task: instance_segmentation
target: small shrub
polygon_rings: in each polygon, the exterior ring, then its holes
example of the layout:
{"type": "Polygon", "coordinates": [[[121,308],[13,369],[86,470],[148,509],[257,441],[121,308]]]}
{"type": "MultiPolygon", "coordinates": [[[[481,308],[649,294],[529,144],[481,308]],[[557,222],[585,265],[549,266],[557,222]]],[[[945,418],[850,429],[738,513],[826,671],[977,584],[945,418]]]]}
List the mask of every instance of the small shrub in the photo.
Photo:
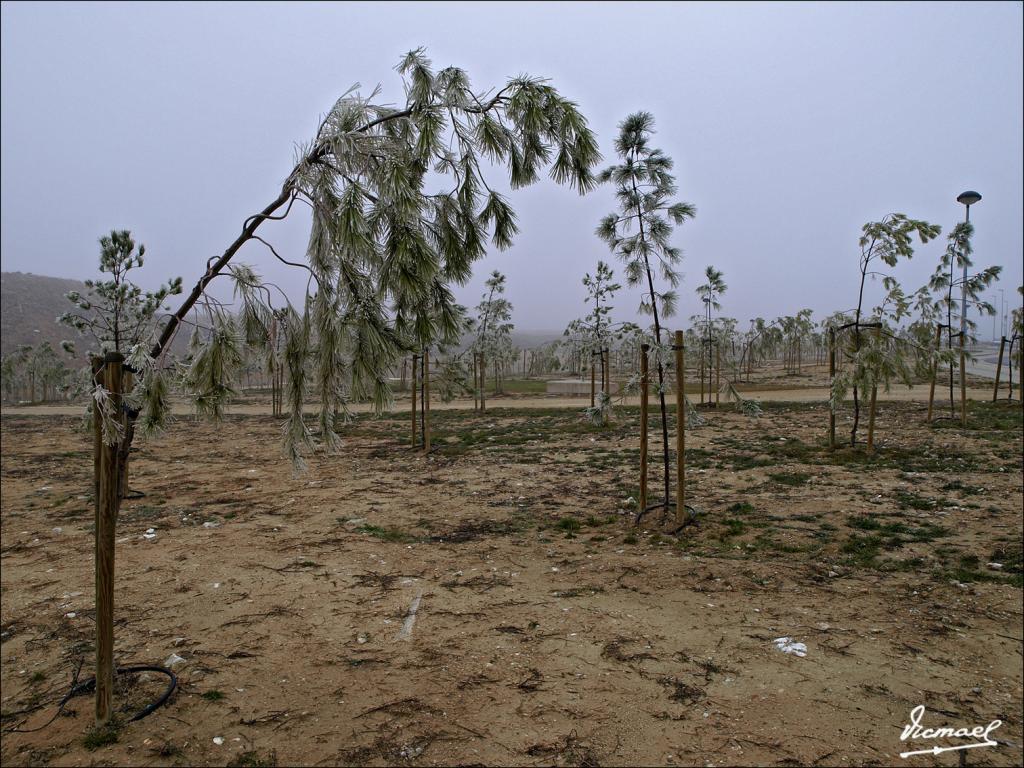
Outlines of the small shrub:
{"type": "Polygon", "coordinates": [[[579,531],[582,526],[579,520],[573,517],[563,517],[556,523],[555,528],[568,533],[574,533],[579,531]]]}
{"type": "Polygon", "coordinates": [[[274,750],[269,751],[265,755],[256,750],[252,750],[240,754],[227,763],[227,768],[274,768],[278,765],[276,751],[274,750]]]}
{"type": "Polygon", "coordinates": [[[795,487],[805,485],[811,477],[809,474],[796,472],[788,473],[769,473],[768,476],[770,480],[778,484],[795,487]]]}
{"type": "Polygon", "coordinates": [[[119,739],[119,734],[122,727],[121,723],[116,719],[112,719],[106,725],[90,728],[83,740],[83,744],[87,750],[94,751],[102,747],[117,743],[119,739]]]}
{"type": "Polygon", "coordinates": [[[741,535],[746,531],[746,525],[743,521],[736,519],[730,518],[722,521],[722,522],[726,529],[722,534],[722,538],[741,535]]]}

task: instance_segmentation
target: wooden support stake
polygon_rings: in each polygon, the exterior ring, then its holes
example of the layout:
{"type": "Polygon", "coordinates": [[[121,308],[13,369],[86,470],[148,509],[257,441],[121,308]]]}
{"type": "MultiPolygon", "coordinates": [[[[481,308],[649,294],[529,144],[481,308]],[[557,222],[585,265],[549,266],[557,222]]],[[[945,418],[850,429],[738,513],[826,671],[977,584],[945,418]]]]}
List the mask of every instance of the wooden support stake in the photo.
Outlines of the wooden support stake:
{"type": "Polygon", "coordinates": [[[477,353],[474,352],[472,356],[473,389],[474,403],[474,411],[479,409],[478,373],[477,368],[477,353]]]}
{"type": "MultiPolygon", "coordinates": [[[[113,673],[113,603],[115,528],[119,503],[118,492],[119,480],[118,442],[111,445],[100,439],[99,501],[95,535],[96,595],[96,650],[95,721],[97,726],[103,726],[109,721],[112,713],[113,673]]],[[[116,414],[121,410],[122,371],[123,356],[118,353],[108,353],[104,358],[104,385],[116,414]]]]}
{"type": "Polygon", "coordinates": [[[874,448],[874,436],[877,396],[877,383],[871,387],[867,438],[866,449],[869,454],[873,452],[874,448]]]}
{"type": "MultiPolygon", "coordinates": [[[[929,398],[928,403],[928,409],[926,419],[926,423],[931,423],[933,415],[934,397],[936,384],[938,363],[937,359],[933,361],[931,374],[929,398]]],[[[941,339],[944,326],[938,323],[936,331],[936,353],[941,345],[941,339]]]]}
{"type": "Polygon", "coordinates": [[[675,520],[677,525],[682,525],[685,517],[685,493],[684,489],[685,471],[685,409],[683,332],[677,330],[674,337],[676,378],[677,424],[676,429],[676,460],[677,468],[676,511],[675,520]]]}
{"type": "MultiPolygon", "coordinates": [[[[831,401],[831,389],[833,388],[836,372],[836,348],[835,329],[830,326],[828,343],[829,349],[829,366],[830,388],[830,400],[831,401]]],[[[833,451],[836,447],[835,426],[836,422],[835,415],[835,409],[832,403],[830,402],[829,414],[829,449],[833,451]]]]}
{"type": "Polygon", "coordinates": [[[701,357],[700,355],[699,368],[700,392],[700,404],[704,405],[704,358],[705,357],[704,350],[704,346],[702,343],[701,357]]]}
{"type": "Polygon", "coordinates": [[[590,363],[590,406],[592,409],[595,405],[595,380],[596,372],[594,362],[594,353],[591,353],[590,363]]]}
{"type": "MultiPolygon", "coordinates": [[[[98,525],[100,502],[100,473],[102,442],[102,424],[99,411],[93,403],[93,432],[94,464],[93,487],[94,513],[94,530],[98,530],[98,525]]],[[[93,386],[100,384],[105,384],[103,373],[103,356],[96,356],[91,359],[93,378],[93,386]]]]}
{"type": "MultiPolygon", "coordinates": [[[[871,390],[869,408],[868,428],[866,448],[868,454],[873,453],[874,447],[874,434],[876,414],[877,394],[877,381],[874,381],[871,390]]],[[[875,332],[876,339],[880,337],[881,328],[877,328],[875,332]]]]}
{"type": "Polygon", "coordinates": [[[720,346],[717,342],[715,346],[716,352],[715,379],[715,407],[719,407],[720,389],[720,367],[721,363],[720,346]]]}
{"type": "Polygon", "coordinates": [[[997,402],[1000,379],[1004,350],[1007,340],[1004,335],[1001,339],[997,365],[997,369],[993,391],[992,401],[997,402]]]}
{"type": "Polygon", "coordinates": [[[417,395],[418,381],[417,364],[418,356],[412,355],[411,378],[411,444],[414,449],[417,444],[417,420],[418,416],[417,409],[417,395]]]}
{"type": "Polygon", "coordinates": [[[423,428],[424,446],[424,452],[429,454],[430,448],[431,435],[430,424],[430,352],[428,347],[425,351],[424,382],[424,394],[423,398],[424,412],[424,424],[423,428]]]}
{"type": "Polygon", "coordinates": [[[640,439],[640,485],[638,514],[642,514],[646,511],[647,499],[647,472],[648,450],[648,355],[649,345],[643,344],[641,348],[641,388],[640,421],[641,432],[640,439]]]}
{"type": "Polygon", "coordinates": [[[961,406],[961,418],[963,427],[967,427],[966,390],[965,346],[965,333],[961,331],[960,338],[960,351],[959,358],[960,362],[961,406]]]}
{"type": "Polygon", "coordinates": [[[486,382],[486,368],[485,355],[481,351],[480,356],[479,372],[480,370],[480,408],[481,412],[484,412],[486,408],[485,395],[484,390],[486,382]]]}

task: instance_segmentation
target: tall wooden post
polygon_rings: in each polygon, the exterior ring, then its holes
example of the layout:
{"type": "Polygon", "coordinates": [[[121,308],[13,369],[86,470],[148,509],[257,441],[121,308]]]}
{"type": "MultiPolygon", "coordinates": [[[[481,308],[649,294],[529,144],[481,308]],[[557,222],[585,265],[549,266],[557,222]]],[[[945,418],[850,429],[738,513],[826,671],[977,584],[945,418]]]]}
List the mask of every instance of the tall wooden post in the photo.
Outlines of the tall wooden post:
{"type": "Polygon", "coordinates": [[[704,403],[704,385],[705,381],[704,377],[705,367],[705,355],[703,351],[704,346],[702,343],[702,353],[700,357],[699,371],[700,387],[700,402],[702,406],[704,403]]]}
{"type": "Polygon", "coordinates": [[[1002,336],[1000,344],[1000,348],[998,358],[996,375],[994,384],[992,401],[997,402],[1004,349],[1007,340],[1005,336],[1002,336]]]}
{"type": "Polygon", "coordinates": [[[641,348],[641,388],[640,421],[641,430],[640,441],[640,483],[638,516],[646,512],[647,500],[648,426],[648,387],[649,383],[648,370],[648,355],[649,345],[643,344],[641,348]]]}
{"type": "MultiPolygon", "coordinates": [[[[926,423],[931,423],[933,414],[934,398],[936,384],[938,363],[937,359],[933,361],[931,373],[930,387],[926,423]]],[[[936,354],[940,348],[942,334],[944,326],[938,323],[936,331],[936,354]]]]}
{"type": "Polygon", "coordinates": [[[481,412],[484,412],[486,408],[485,394],[486,374],[486,365],[485,356],[482,351],[479,356],[480,388],[480,408],[481,412]]]}
{"type": "Polygon", "coordinates": [[[596,372],[594,362],[594,353],[591,353],[590,362],[590,406],[592,409],[595,405],[595,380],[596,372]]]}
{"type": "Polygon", "coordinates": [[[871,389],[869,408],[869,413],[867,439],[866,447],[867,453],[872,453],[874,449],[874,435],[876,411],[877,393],[877,384],[874,384],[871,389]]]}
{"type": "Polygon", "coordinates": [[[685,471],[685,419],[684,364],[683,333],[677,330],[674,337],[675,364],[676,370],[676,391],[677,411],[676,440],[677,487],[676,491],[676,513],[675,520],[677,525],[682,525],[685,517],[685,493],[684,489],[685,471]]]}
{"type": "Polygon", "coordinates": [[[721,363],[720,346],[717,342],[715,346],[716,352],[715,377],[715,407],[719,407],[720,389],[720,367],[721,363]]]}
{"type": "MultiPolygon", "coordinates": [[[[866,449],[869,454],[873,452],[874,448],[874,434],[876,415],[877,393],[877,379],[872,385],[870,397],[869,408],[868,427],[866,449]]],[[[881,329],[880,327],[875,330],[876,339],[880,337],[881,329]]]]}
{"type": "Polygon", "coordinates": [[[474,404],[474,411],[479,409],[478,373],[477,370],[477,353],[473,351],[472,358],[473,390],[474,404]]]}
{"type": "Polygon", "coordinates": [[[601,352],[601,370],[604,375],[604,386],[601,387],[606,395],[611,396],[611,352],[604,348],[601,352]]]}
{"type": "MultiPolygon", "coordinates": [[[[100,502],[100,471],[102,444],[102,423],[98,409],[93,404],[93,437],[94,459],[93,491],[94,509],[94,529],[98,530],[98,525],[100,502]]],[[[91,358],[93,378],[93,386],[100,384],[105,385],[103,370],[103,356],[96,356],[91,358]]]]}
{"type": "MultiPolygon", "coordinates": [[[[95,536],[96,606],[96,655],[95,718],[97,726],[105,725],[111,718],[114,668],[113,659],[113,603],[115,528],[119,503],[119,478],[118,441],[111,445],[100,439],[99,494],[95,536]]],[[[122,368],[124,357],[118,353],[106,353],[103,362],[103,379],[112,408],[119,419],[122,402],[122,368]]]]}
{"type": "Polygon", "coordinates": [[[417,443],[417,420],[418,416],[417,409],[417,395],[418,381],[417,364],[418,356],[414,354],[412,357],[411,374],[411,429],[411,444],[414,449],[417,443]]]}
{"type": "Polygon", "coordinates": [[[424,453],[429,453],[430,449],[431,432],[430,425],[430,352],[428,347],[424,355],[425,360],[424,371],[424,393],[423,397],[424,413],[424,424],[423,428],[424,448],[424,453]]]}
{"type": "Polygon", "coordinates": [[[959,358],[960,362],[961,418],[963,427],[967,427],[966,392],[966,379],[965,356],[965,341],[966,335],[964,331],[961,331],[960,338],[960,349],[959,358]]]}
{"type": "Polygon", "coordinates": [[[834,450],[836,446],[835,427],[836,422],[835,415],[835,409],[831,399],[831,390],[834,385],[836,370],[836,344],[835,329],[830,326],[828,339],[829,353],[830,400],[829,417],[829,429],[828,433],[830,450],[834,450]]]}

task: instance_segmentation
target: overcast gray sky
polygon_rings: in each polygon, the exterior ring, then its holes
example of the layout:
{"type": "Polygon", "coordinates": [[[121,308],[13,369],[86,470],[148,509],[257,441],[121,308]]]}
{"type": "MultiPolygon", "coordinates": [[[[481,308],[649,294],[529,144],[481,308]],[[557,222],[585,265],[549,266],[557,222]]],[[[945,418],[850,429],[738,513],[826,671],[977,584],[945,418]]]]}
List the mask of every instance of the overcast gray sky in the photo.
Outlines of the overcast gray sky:
{"type": "MultiPolygon", "coordinates": [[[[586,114],[609,162],[617,123],[632,111],[650,110],[658,122],[655,143],[675,160],[681,199],[697,205],[697,217],[676,230],[674,241],[684,252],[681,318],[699,310],[693,291],[708,263],[725,272],[724,313],[740,318],[773,317],[810,306],[817,316],[854,305],[860,225],[895,210],[942,225],[944,235],[964,216],[956,194],[974,188],[985,198],[971,210],[977,264],[1003,264],[1006,302],[1018,301],[1024,249],[1024,90],[1021,3],[441,3],[64,4],[4,2],[2,6],[2,269],[81,279],[95,275],[99,236],[115,228],[130,228],[150,254],[140,282],[152,285],[175,274],[194,284],[208,257],[222,251],[236,236],[244,219],[274,198],[292,165],[294,143],[310,139],[322,115],[351,84],[382,85],[384,101],[401,101],[401,83],[393,68],[404,51],[423,45],[437,67],[460,65],[481,90],[522,72],[547,77],[586,114]]],[[[558,329],[584,312],[581,276],[611,254],[593,232],[601,216],[614,209],[612,189],[604,186],[584,197],[546,180],[511,195],[522,229],[513,248],[476,263],[473,281],[456,292],[464,304],[476,305],[490,269],[505,271],[517,328],[558,329]]],[[[309,217],[297,208],[288,222],[268,224],[263,234],[293,258],[304,253],[309,217]]],[[[945,245],[943,235],[894,271],[910,290],[924,284],[945,245]]],[[[255,242],[239,254],[269,278],[299,290],[304,278],[272,262],[255,242]]],[[[640,293],[624,290],[616,300],[618,318],[632,318],[640,293]]],[[[983,321],[982,339],[991,334],[992,320],[983,321]]]]}

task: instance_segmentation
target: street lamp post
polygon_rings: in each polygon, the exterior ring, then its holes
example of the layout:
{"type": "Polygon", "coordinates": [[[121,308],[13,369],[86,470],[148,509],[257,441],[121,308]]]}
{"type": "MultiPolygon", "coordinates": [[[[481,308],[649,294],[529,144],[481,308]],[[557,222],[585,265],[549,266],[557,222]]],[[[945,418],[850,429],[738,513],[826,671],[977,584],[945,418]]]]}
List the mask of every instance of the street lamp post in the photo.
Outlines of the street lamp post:
{"type": "MultiPolygon", "coordinates": [[[[961,416],[962,426],[967,427],[966,394],[966,377],[965,360],[967,300],[967,266],[965,254],[962,278],[962,302],[960,348],[961,416]]],[[[966,206],[966,222],[969,223],[969,216],[970,206],[980,201],[983,197],[975,191],[966,191],[957,196],[957,201],[966,206]]]]}
{"type": "MultiPolygon", "coordinates": [[[[966,216],[965,221],[969,223],[970,206],[978,202],[983,198],[980,194],[974,191],[966,191],[957,196],[957,201],[966,206],[966,216]]],[[[966,288],[967,280],[967,266],[966,261],[963,266],[962,283],[962,298],[961,331],[962,334],[966,332],[967,296],[966,288]]]]}
{"type": "Polygon", "coordinates": [[[1004,289],[1000,288],[998,291],[1000,295],[1000,308],[999,312],[1000,316],[1000,321],[999,325],[1000,329],[1000,337],[1005,336],[1006,332],[1005,304],[1004,289]]]}

